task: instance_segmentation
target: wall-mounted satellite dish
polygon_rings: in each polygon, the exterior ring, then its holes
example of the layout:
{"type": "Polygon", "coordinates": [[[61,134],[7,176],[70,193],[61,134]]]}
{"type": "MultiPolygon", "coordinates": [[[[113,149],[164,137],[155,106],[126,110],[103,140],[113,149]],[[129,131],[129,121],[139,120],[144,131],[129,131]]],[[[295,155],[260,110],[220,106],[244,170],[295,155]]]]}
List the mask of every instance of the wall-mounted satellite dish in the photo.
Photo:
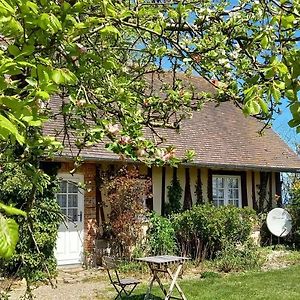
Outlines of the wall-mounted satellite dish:
{"type": "Polygon", "coordinates": [[[289,213],[285,210],[281,208],[275,208],[268,213],[266,223],[267,221],[267,226],[270,232],[274,235],[280,237],[285,237],[291,231],[292,227],[292,219],[289,213]]]}

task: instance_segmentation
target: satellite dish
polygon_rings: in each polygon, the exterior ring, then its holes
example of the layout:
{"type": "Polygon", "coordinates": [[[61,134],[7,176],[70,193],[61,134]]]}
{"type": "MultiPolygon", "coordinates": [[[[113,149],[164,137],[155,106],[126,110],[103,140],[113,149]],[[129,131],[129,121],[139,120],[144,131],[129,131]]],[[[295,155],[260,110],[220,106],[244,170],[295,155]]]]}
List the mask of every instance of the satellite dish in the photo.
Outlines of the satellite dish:
{"type": "Polygon", "coordinates": [[[284,237],[289,234],[292,228],[292,219],[289,213],[285,210],[281,208],[275,208],[268,213],[266,223],[267,221],[267,226],[270,232],[274,235],[280,237],[284,237]]]}

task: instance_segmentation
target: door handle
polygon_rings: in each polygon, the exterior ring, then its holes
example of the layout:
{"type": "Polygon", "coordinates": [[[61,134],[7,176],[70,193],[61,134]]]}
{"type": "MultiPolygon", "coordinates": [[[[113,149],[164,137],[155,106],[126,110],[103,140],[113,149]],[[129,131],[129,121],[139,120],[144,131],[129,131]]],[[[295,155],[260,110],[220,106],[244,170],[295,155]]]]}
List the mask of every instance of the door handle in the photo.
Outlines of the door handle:
{"type": "Polygon", "coordinates": [[[81,210],[79,216],[78,214],[79,218],[79,221],[82,222],[82,212],[81,210]]]}

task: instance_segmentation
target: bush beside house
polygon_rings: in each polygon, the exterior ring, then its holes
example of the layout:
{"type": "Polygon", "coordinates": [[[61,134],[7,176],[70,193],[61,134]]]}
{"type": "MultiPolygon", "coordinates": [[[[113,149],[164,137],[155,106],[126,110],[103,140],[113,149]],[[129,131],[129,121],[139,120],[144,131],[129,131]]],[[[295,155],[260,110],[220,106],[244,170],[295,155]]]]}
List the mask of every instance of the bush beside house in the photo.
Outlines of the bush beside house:
{"type": "Polygon", "coordinates": [[[253,225],[256,221],[256,215],[253,210],[246,208],[238,208],[230,206],[215,207],[211,204],[195,205],[192,209],[181,213],[173,215],[171,219],[176,236],[177,244],[181,255],[189,256],[199,262],[206,258],[214,258],[217,252],[223,249],[225,243],[230,243],[233,245],[240,245],[245,243],[249,238],[252,231],[253,225]]]}
{"type": "MultiPolygon", "coordinates": [[[[56,243],[58,227],[62,220],[62,216],[55,195],[58,185],[56,178],[57,167],[55,165],[44,170],[44,175],[51,179],[46,181],[43,190],[38,191],[34,200],[35,204],[34,208],[30,211],[28,223],[23,220],[18,220],[20,238],[16,248],[15,254],[8,260],[0,259],[0,277],[6,277],[25,278],[28,283],[49,278],[56,275],[56,259],[54,255],[54,248],[56,243]]],[[[26,210],[25,204],[27,199],[31,196],[33,185],[27,176],[26,169],[15,163],[7,163],[2,166],[0,174],[0,199],[7,205],[13,204],[18,208],[26,210]]]]}

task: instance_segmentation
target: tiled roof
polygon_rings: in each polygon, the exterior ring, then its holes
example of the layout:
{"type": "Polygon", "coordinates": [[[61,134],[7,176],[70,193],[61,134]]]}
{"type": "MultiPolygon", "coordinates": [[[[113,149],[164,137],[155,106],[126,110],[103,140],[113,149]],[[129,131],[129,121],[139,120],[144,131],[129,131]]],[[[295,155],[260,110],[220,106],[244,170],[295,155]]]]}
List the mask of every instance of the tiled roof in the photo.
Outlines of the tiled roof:
{"type": "MultiPolygon", "coordinates": [[[[193,114],[193,118],[184,120],[181,124],[179,134],[175,130],[167,129],[161,129],[160,132],[166,139],[166,144],[175,145],[177,155],[182,156],[187,149],[191,149],[196,151],[196,156],[192,163],[199,166],[216,168],[233,169],[253,169],[287,171],[295,171],[300,170],[300,159],[276,133],[271,129],[265,129],[262,136],[258,133],[263,126],[263,123],[252,117],[245,117],[239,108],[230,102],[226,102],[222,103],[218,106],[211,102],[205,104],[202,110],[193,114]]],[[[105,142],[101,144],[84,150],[80,153],[84,159],[96,161],[97,160],[118,160],[118,156],[105,149],[105,142]]],[[[46,125],[44,130],[45,134],[53,134],[63,128],[63,120],[58,118],[50,122],[46,125]]],[[[196,90],[214,91],[204,79],[197,77],[192,77],[188,80],[197,86],[196,90]]],[[[73,154],[77,154],[73,146],[67,147],[62,155],[61,159],[70,158],[72,154],[71,148],[73,148],[73,154]]],[[[59,106],[59,98],[53,97],[51,106],[59,106]]],[[[168,80],[169,75],[163,75],[162,80],[168,80]]],[[[157,87],[161,84],[157,83],[153,85],[157,87]]]]}

